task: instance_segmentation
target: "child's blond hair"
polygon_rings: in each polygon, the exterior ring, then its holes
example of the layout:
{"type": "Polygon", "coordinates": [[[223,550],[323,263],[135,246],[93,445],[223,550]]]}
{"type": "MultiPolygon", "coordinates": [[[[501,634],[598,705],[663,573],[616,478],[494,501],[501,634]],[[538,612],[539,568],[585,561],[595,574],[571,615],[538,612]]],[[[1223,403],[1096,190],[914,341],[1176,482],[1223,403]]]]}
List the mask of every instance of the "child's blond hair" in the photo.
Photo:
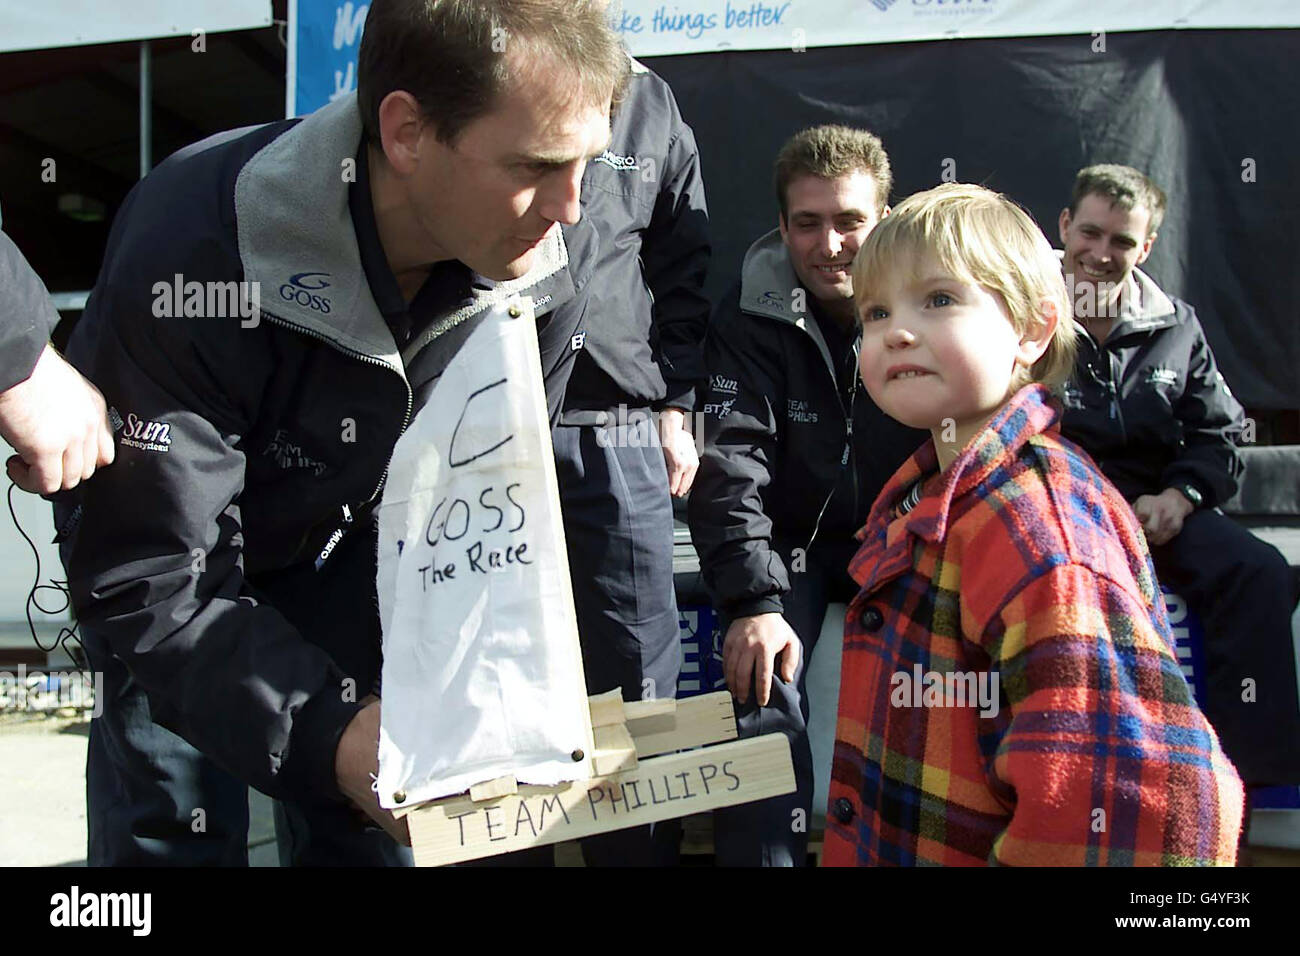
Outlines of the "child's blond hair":
{"type": "Polygon", "coordinates": [[[1076,346],[1072,315],[1059,258],[1030,215],[1010,198],[974,184],[948,183],[908,197],[875,227],[859,249],[851,271],[856,305],[872,297],[873,283],[903,267],[915,276],[930,256],[943,270],[1003,297],[1013,328],[1021,335],[1043,316],[1045,302],[1055,306],[1059,321],[1048,348],[1032,368],[1019,370],[1012,384],[1014,390],[1034,381],[1055,389],[1065,382],[1073,368],[1076,346]]]}

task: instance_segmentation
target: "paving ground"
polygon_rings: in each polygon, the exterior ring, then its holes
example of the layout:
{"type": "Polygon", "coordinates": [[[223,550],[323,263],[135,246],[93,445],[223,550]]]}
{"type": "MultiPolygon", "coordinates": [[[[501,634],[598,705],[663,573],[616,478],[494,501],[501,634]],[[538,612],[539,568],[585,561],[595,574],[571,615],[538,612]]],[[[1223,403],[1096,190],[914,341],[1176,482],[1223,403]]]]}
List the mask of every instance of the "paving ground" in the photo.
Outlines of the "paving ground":
{"type": "MultiPolygon", "coordinates": [[[[85,764],[89,722],[79,719],[0,715],[0,866],[84,866],[86,854],[85,764]]],[[[255,792],[250,800],[250,863],[255,866],[277,866],[270,800],[255,792]]]]}

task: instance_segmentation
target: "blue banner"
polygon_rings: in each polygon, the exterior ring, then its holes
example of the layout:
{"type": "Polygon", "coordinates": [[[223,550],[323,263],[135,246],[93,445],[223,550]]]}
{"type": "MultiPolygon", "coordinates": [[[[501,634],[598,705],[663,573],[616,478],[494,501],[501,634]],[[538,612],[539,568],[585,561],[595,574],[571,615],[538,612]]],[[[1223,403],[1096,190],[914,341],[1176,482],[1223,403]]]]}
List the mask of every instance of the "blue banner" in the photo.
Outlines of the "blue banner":
{"type": "Polygon", "coordinates": [[[287,116],[304,115],[356,89],[357,60],[368,4],[351,0],[291,0],[289,11],[290,40],[288,63],[287,116]]]}
{"type": "MultiPolygon", "coordinates": [[[[1300,7],[1292,0],[1257,0],[1248,7],[1233,0],[1156,0],[1136,5],[1126,0],[1102,0],[1085,8],[1070,0],[869,0],[680,0],[670,5],[659,0],[616,0],[609,9],[613,22],[634,56],[699,53],[731,49],[787,49],[798,54],[811,47],[969,37],[1029,36],[1074,33],[1092,37],[1103,51],[1105,31],[1238,27],[1300,27],[1300,7]]],[[[368,3],[358,0],[289,0],[288,115],[302,115],[356,89],[356,60],[368,3]]]]}

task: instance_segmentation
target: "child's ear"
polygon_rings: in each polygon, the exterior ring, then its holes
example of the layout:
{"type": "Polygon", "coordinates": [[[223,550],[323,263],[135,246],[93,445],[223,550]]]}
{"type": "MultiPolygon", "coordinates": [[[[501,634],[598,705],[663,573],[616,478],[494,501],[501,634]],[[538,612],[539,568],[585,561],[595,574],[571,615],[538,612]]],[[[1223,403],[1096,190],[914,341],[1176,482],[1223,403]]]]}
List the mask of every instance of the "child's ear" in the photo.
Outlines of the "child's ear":
{"type": "Polygon", "coordinates": [[[1028,369],[1043,356],[1049,346],[1062,318],[1057,303],[1050,300],[1043,300],[1040,304],[1040,310],[1022,334],[1016,360],[1028,369]]]}

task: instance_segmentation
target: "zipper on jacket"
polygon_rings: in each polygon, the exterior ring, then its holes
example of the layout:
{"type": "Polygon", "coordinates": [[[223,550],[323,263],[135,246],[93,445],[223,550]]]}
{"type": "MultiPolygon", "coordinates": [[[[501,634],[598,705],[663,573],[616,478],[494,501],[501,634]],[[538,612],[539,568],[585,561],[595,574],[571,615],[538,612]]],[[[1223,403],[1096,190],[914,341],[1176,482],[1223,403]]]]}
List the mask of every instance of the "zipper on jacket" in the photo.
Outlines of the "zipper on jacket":
{"type": "Polygon", "coordinates": [[[849,397],[848,422],[846,438],[847,453],[844,464],[850,467],[850,474],[852,486],[852,512],[855,516],[858,512],[859,489],[856,465],[853,461],[852,448],[852,441],[856,404],[856,397],[860,383],[859,364],[861,339],[859,334],[853,345],[854,366],[849,397]]]}
{"type": "MultiPolygon", "coordinates": [[[[845,444],[841,459],[841,467],[848,466],[852,457],[852,442],[854,418],[854,408],[859,378],[855,371],[850,388],[846,418],[845,444]]],[[[811,535],[805,548],[805,555],[809,553],[819,530],[821,520],[833,497],[838,484],[838,478],[832,486],[821,506],[811,535]]],[[[853,509],[856,514],[857,493],[856,468],[852,468],[853,486],[853,509]]],[[[854,363],[856,367],[860,346],[860,336],[854,341],[853,348],[854,363]]],[[[832,370],[834,389],[838,402],[841,394],[839,390],[838,379],[832,370]]]]}
{"type": "MultiPolygon", "coordinates": [[[[1126,430],[1116,383],[1116,356],[1085,327],[1085,335],[1094,350],[1095,356],[1107,358],[1106,381],[1102,383],[1109,397],[1108,418],[1117,425],[1122,443],[1127,443],[1126,430]]],[[[1089,369],[1096,368],[1089,361],[1089,369]]]]}
{"type": "MultiPolygon", "coordinates": [[[[846,425],[846,443],[841,463],[848,466],[851,456],[852,441],[854,421],[854,409],[859,379],[856,369],[858,362],[860,346],[860,336],[854,342],[852,347],[853,363],[855,370],[851,376],[851,380],[846,411],[847,416],[846,425]]],[[[836,381],[836,392],[838,397],[838,381],[836,381]]]]}
{"type": "Polygon", "coordinates": [[[1126,428],[1124,421],[1116,383],[1116,365],[1117,357],[1110,350],[1102,347],[1102,352],[1106,355],[1108,362],[1109,381],[1108,386],[1111,398],[1112,418],[1116,420],[1120,430],[1121,444],[1127,444],[1126,428]]]}
{"type": "MultiPolygon", "coordinates": [[[[361,361],[398,374],[389,364],[375,357],[343,345],[323,334],[288,321],[261,310],[261,316],[268,321],[323,342],[340,352],[361,361]]],[[[353,515],[348,505],[344,504],[342,508],[343,523],[331,534],[326,547],[316,558],[316,569],[319,570],[353,523],[353,515]]],[[[409,382],[404,375],[399,375],[406,391],[407,402],[398,438],[404,433],[409,424],[413,405],[413,395],[409,382]]],[[[393,454],[391,449],[378,483],[369,497],[363,504],[368,505],[374,502],[382,491],[386,483],[393,454]]]]}

